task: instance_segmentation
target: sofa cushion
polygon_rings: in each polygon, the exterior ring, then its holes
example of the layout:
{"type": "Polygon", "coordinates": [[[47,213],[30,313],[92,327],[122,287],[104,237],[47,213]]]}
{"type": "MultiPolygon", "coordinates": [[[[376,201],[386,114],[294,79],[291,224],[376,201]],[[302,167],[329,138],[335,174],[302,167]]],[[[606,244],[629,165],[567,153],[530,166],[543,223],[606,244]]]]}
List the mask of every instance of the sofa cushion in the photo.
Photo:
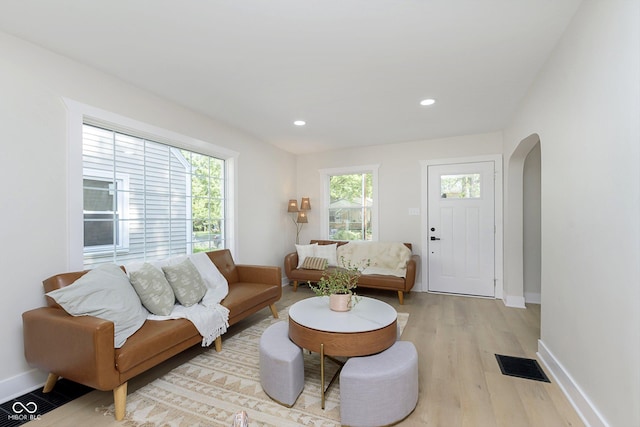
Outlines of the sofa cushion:
{"type": "Polygon", "coordinates": [[[296,244],[296,249],[298,256],[298,263],[297,268],[301,268],[304,261],[306,257],[311,256],[311,257],[315,256],[315,250],[318,245],[316,242],[316,244],[302,245],[296,244]]]}
{"type": "Polygon", "coordinates": [[[171,286],[164,275],[163,271],[149,263],[144,263],[139,269],[131,271],[128,268],[130,281],[143,304],[151,313],[163,316],[169,315],[173,309],[176,300],[174,292],[171,286]]]}
{"type": "Polygon", "coordinates": [[[265,307],[265,302],[271,300],[279,298],[281,291],[281,286],[268,285],[263,283],[239,282],[230,285],[230,292],[221,303],[224,307],[228,308],[230,312],[229,317],[229,324],[231,325],[237,322],[239,318],[244,318],[246,312],[256,311],[256,307],[265,307]]]}
{"type": "Polygon", "coordinates": [[[317,257],[306,257],[301,267],[302,269],[319,270],[325,270],[328,264],[327,258],[317,257]]]}
{"type": "Polygon", "coordinates": [[[171,286],[177,299],[183,306],[188,307],[197,303],[203,298],[207,290],[206,285],[197,269],[188,258],[178,264],[165,266],[161,267],[167,280],[171,286]]]}
{"type": "Polygon", "coordinates": [[[116,264],[106,264],[99,266],[85,274],[70,285],[47,293],[46,295],[55,300],[65,311],[74,316],[93,316],[114,322],[114,347],[119,348],[125,343],[127,339],[141,327],[148,314],[125,273],[116,264]]]}
{"type": "Polygon", "coordinates": [[[337,244],[333,244],[323,245],[318,245],[315,249],[315,257],[319,257],[326,258],[329,266],[338,266],[337,253],[337,244]]]}
{"type": "Polygon", "coordinates": [[[193,323],[185,319],[175,319],[162,321],[154,320],[147,320],[141,328],[136,333],[132,335],[123,348],[115,351],[115,361],[118,371],[122,373],[134,368],[164,352],[170,351],[181,343],[187,341],[192,341],[195,336],[199,342],[202,338],[193,323]]]}

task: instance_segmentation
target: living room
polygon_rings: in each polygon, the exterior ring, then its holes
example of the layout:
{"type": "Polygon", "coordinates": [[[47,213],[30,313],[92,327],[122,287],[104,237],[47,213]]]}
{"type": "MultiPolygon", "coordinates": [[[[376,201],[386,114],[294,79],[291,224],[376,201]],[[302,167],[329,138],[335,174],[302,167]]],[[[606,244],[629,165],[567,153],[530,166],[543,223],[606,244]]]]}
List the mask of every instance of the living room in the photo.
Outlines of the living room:
{"type": "MultiPolygon", "coordinates": [[[[321,237],[320,212],[321,188],[319,170],[379,164],[379,239],[413,243],[415,252],[426,258],[426,244],[420,215],[408,215],[409,208],[423,210],[422,162],[441,159],[501,157],[503,185],[503,266],[501,285],[504,299],[524,300],[522,259],[512,255],[522,253],[522,201],[516,197],[525,156],[522,143],[528,144],[533,134],[541,146],[541,350],[547,349],[564,378],[563,388],[589,425],[640,426],[640,294],[638,260],[640,253],[640,181],[637,173],[640,160],[639,11],[637,0],[595,1],[581,2],[538,70],[533,70],[531,83],[505,126],[487,131],[381,144],[294,154],[231,126],[106,73],[10,34],[10,21],[26,22],[11,14],[14,1],[0,7],[0,49],[3,58],[0,101],[3,141],[0,145],[0,170],[4,181],[0,260],[4,274],[5,296],[0,363],[0,396],[3,402],[41,385],[47,375],[28,366],[23,357],[21,313],[45,305],[41,280],[76,267],[71,255],[77,248],[69,218],[72,183],[68,182],[70,121],[68,100],[236,152],[234,238],[230,244],[237,262],[281,266],[285,254],[294,250],[295,231],[286,212],[286,200],[309,196],[313,207],[299,237],[302,242],[321,237]]],[[[426,278],[421,267],[416,291],[426,290],[426,278]]]]}

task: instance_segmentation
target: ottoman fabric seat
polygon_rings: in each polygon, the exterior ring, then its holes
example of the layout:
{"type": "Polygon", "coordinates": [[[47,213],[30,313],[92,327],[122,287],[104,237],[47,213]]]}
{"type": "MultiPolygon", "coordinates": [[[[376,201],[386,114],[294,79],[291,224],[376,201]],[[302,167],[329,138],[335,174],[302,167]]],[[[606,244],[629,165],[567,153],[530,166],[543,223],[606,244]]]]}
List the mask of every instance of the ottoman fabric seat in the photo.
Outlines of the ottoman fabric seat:
{"type": "Polygon", "coordinates": [[[340,376],[340,409],[342,425],[357,427],[385,426],[399,422],[409,415],[415,408],[418,398],[418,355],[414,344],[407,341],[397,341],[388,349],[380,353],[370,356],[350,358],[343,367],[340,376]]]}
{"type": "Polygon", "coordinates": [[[260,339],[260,352],[259,356],[260,368],[260,380],[262,388],[271,399],[285,406],[292,407],[304,388],[304,365],[302,349],[295,344],[288,337],[288,322],[280,321],[270,326],[265,330],[260,339]]]}

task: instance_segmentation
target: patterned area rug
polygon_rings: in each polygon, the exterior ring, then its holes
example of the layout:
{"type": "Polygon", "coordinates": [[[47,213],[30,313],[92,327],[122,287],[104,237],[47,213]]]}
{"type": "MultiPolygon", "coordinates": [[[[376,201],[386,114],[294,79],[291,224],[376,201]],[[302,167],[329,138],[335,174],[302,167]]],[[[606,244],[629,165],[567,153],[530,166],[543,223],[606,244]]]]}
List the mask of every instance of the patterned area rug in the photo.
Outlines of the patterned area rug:
{"type": "MultiPolygon", "coordinates": [[[[164,426],[179,427],[210,426],[230,427],[236,412],[245,410],[248,414],[251,427],[270,426],[279,427],[307,425],[317,427],[340,426],[339,393],[339,382],[334,383],[326,395],[325,410],[321,410],[319,355],[304,352],[305,364],[305,388],[292,408],[287,408],[272,401],[261,389],[259,377],[259,340],[262,333],[268,326],[278,321],[288,321],[287,310],[281,310],[279,319],[268,318],[224,340],[222,352],[217,353],[212,349],[201,354],[131,394],[127,398],[126,416],[121,425],[132,427],[149,427],[164,426]]],[[[327,383],[338,367],[327,359],[325,366],[327,383]]],[[[398,323],[402,332],[407,322],[409,313],[398,313],[398,323]]],[[[105,415],[113,416],[114,406],[96,408],[105,415]]]]}

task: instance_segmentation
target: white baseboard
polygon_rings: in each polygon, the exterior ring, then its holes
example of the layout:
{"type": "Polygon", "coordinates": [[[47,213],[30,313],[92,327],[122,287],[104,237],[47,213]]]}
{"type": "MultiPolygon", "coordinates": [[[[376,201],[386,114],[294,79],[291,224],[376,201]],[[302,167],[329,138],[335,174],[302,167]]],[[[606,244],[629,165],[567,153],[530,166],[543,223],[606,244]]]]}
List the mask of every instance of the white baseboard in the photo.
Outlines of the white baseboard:
{"type": "Polygon", "coordinates": [[[541,340],[538,340],[538,357],[550,373],[575,409],[586,426],[591,427],[609,427],[609,426],[599,412],[561,364],[553,355],[541,340]]]}
{"type": "Polygon", "coordinates": [[[525,299],[524,297],[514,296],[506,296],[503,300],[505,305],[508,307],[517,308],[526,308],[525,303],[525,299]]]}
{"type": "Polygon", "coordinates": [[[39,388],[43,386],[48,375],[39,371],[34,369],[2,381],[0,381],[0,402],[4,403],[10,400],[23,395],[39,388]]]}
{"type": "Polygon", "coordinates": [[[524,295],[525,301],[526,303],[535,304],[541,304],[541,294],[539,293],[535,293],[525,292],[524,295]]]}

